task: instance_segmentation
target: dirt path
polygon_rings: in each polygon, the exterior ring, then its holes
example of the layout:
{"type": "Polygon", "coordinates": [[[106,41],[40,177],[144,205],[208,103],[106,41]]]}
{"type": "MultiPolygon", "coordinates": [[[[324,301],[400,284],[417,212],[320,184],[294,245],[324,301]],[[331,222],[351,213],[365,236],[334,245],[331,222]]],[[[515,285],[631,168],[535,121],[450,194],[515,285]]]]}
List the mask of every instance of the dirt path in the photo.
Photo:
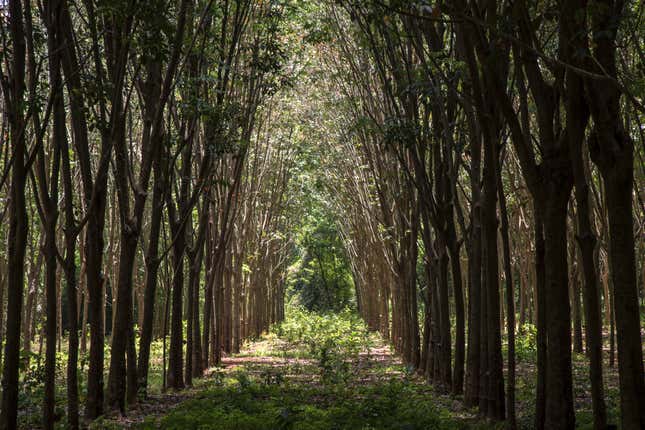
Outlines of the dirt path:
{"type": "MultiPolygon", "coordinates": [[[[325,368],[320,359],[312,357],[304,350],[288,343],[273,335],[248,345],[238,354],[223,357],[221,367],[209,369],[203,378],[196,380],[194,386],[177,393],[169,392],[151,397],[130,410],[127,417],[113,417],[93,425],[92,429],[123,428],[180,428],[178,427],[163,427],[162,422],[166,416],[180,414],[185,405],[208,396],[211,390],[230,385],[232,380],[241,387],[252,386],[267,387],[267,395],[261,394],[261,398],[278,395],[292,389],[316,392],[309,404],[329,402],[328,395],[329,388],[325,379],[325,368]]],[[[429,389],[419,377],[407,373],[399,358],[381,341],[377,340],[369,347],[345,359],[343,363],[336,363],[346,374],[334,375],[336,368],[328,369],[332,376],[340,376],[346,380],[336,380],[335,385],[339,389],[359,390],[361,394],[345,394],[356,397],[369,395],[373,387],[379,387],[394,381],[406,381],[426,393],[429,389]]]]}
{"type": "MultiPolygon", "coordinates": [[[[294,357],[289,344],[280,339],[265,340],[247,345],[239,354],[223,357],[221,371],[229,374],[244,370],[252,375],[261,376],[267,372],[271,372],[293,382],[297,381],[312,384],[319,384],[321,378],[318,360],[312,358],[294,357]]],[[[356,357],[347,359],[348,364],[359,377],[356,382],[367,384],[385,378],[402,377],[404,372],[401,360],[392,351],[390,347],[381,341],[359,352],[356,357]]]]}
{"type": "Polygon", "coordinates": [[[414,370],[406,367],[388,344],[376,333],[370,332],[358,316],[350,312],[322,315],[295,310],[289,318],[256,341],[245,344],[240,353],[223,357],[221,366],[209,369],[203,377],[194,381],[194,387],[175,393],[162,394],[140,404],[125,417],[115,417],[94,429],[120,428],[180,430],[188,429],[211,430],[452,430],[472,429],[478,421],[475,411],[466,410],[459,398],[440,393],[414,370]]]}

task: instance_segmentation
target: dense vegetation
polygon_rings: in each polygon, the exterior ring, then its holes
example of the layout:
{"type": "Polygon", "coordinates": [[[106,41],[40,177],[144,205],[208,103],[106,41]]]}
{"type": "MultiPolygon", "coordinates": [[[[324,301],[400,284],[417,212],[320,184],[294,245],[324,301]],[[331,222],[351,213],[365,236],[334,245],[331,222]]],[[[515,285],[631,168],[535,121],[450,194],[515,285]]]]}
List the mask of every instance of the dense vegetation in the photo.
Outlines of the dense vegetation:
{"type": "Polygon", "coordinates": [[[150,418],[138,428],[182,429],[186,428],[259,430],[264,429],[433,429],[462,429],[470,428],[465,421],[460,422],[450,417],[449,412],[441,407],[430,388],[419,379],[408,373],[403,365],[382,354],[382,341],[376,336],[370,334],[365,325],[355,314],[346,312],[335,315],[320,315],[294,309],[283,323],[274,327],[272,332],[245,354],[276,357],[270,364],[250,362],[229,366],[227,371],[218,375],[199,396],[182,404],[164,418],[150,418]]]}
{"type": "Polygon", "coordinates": [[[287,299],[292,296],[307,309],[318,311],[339,311],[351,305],[356,305],[352,302],[354,291],[349,263],[337,225],[325,215],[314,211],[314,216],[311,220],[313,224],[302,227],[297,243],[301,253],[291,267],[292,273],[287,279],[287,299]]]}
{"type": "Polygon", "coordinates": [[[2,383],[0,428],[79,428],[122,423],[168,392],[195,398],[159,422],[169,428],[198,426],[200,418],[228,428],[301,428],[306,421],[316,428],[436,428],[483,425],[544,430],[580,427],[645,429],[645,383],[642,340],[645,299],[645,4],[640,0],[422,0],[5,0],[0,6],[0,239],[0,326],[2,383]],[[316,376],[309,385],[280,374],[231,374],[221,368],[248,343],[270,333],[285,355],[314,361],[303,377],[316,376]],[[366,384],[359,383],[365,352],[382,339],[403,363],[366,384]]]}

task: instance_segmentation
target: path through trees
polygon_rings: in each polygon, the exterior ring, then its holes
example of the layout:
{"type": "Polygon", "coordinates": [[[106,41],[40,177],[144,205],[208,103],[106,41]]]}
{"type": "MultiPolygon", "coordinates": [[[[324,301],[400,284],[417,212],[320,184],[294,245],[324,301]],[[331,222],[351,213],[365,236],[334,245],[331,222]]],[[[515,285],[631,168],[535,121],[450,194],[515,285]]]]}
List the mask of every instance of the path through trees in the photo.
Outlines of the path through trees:
{"type": "Polygon", "coordinates": [[[599,430],[615,424],[627,429],[645,429],[645,383],[642,340],[645,299],[645,146],[643,26],[645,7],[640,0],[455,1],[137,0],[7,0],[2,6],[0,181],[0,238],[0,338],[3,342],[0,428],[84,428],[101,417],[126,417],[160,391],[178,392],[209,379],[249,341],[261,337],[284,321],[291,305],[327,314],[354,308],[369,329],[390,345],[411,374],[419,375],[439,396],[450,396],[485,422],[504,423],[510,428],[569,429],[583,423],[599,430]]]}

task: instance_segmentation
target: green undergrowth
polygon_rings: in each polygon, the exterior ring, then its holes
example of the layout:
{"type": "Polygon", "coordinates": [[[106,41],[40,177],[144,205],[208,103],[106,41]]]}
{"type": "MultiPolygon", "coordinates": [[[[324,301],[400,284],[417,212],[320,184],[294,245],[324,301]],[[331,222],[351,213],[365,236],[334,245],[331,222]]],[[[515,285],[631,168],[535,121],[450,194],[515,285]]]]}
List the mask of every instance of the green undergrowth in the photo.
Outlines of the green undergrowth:
{"type": "MultiPolygon", "coordinates": [[[[518,330],[515,341],[516,363],[516,406],[518,426],[520,430],[534,429],[535,413],[535,397],[537,389],[537,328],[528,322],[518,330]]],[[[572,369],[574,404],[576,419],[576,430],[590,430],[594,428],[592,408],[591,385],[589,374],[589,360],[585,354],[572,352],[572,369]]],[[[604,395],[607,412],[608,424],[615,425],[620,425],[618,379],[617,368],[609,365],[608,354],[604,354],[605,361],[603,370],[604,376],[604,395]]],[[[507,354],[507,349],[506,337],[503,337],[503,350],[504,358],[507,354]]],[[[607,338],[604,343],[609,343],[607,338]]]]}
{"type": "MultiPolygon", "coordinates": [[[[42,409],[44,393],[45,372],[44,353],[39,354],[21,350],[20,375],[18,410],[18,428],[28,430],[36,429],[42,427],[42,409]]],[[[55,416],[59,419],[55,424],[55,428],[67,429],[67,423],[65,415],[67,398],[66,383],[66,373],[68,357],[67,338],[62,341],[62,348],[56,353],[55,370],[55,416]]],[[[148,378],[148,393],[157,395],[161,393],[163,380],[163,341],[159,339],[152,342],[150,353],[151,357],[148,378]]],[[[89,352],[79,353],[78,363],[79,402],[82,408],[86,398],[87,386],[87,374],[89,363],[89,352]]],[[[104,382],[108,380],[110,357],[110,347],[107,341],[104,348],[104,382]]],[[[38,345],[33,345],[35,351],[38,345]]],[[[136,342],[138,346],[138,337],[136,342]]]]}
{"type": "Polygon", "coordinates": [[[139,429],[157,429],[178,430],[182,429],[223,430],[326,429],[465,429],[467,424],[457,422],[435,406],[427,387],[401,380],[393,380],[362,386],[311,386],[300,384],[270,383],[238,376],[239,380],[210,388],[198,397],[185,402],[162,419],[150,418],[139,429]]]}
{"type": "MultiPolygon", "coordinates": [[[[138,422],[134,428],[141,430],[156,429],[237,430],[326,429],[394,429],[403,430],[426,429],[486,429],[503,428],[504,424],[493,425],[477,417],[476,410],[465,410],[460,398],[438,394],[419,376],[413,373],[398,360],[387,345],[377,334],[369,332],[363,321],[351,309],[336,313],[318,314],[295,307],[287,307],[287,319],[259,338],[247,343],[241,353],[227,359],[224,367],[212,369],[207,377],[198,379],[190,393],[182,392],[181,397],[190,399],[177,404],[178,400],[167,400],[168,404],[149,412],[131,411],[128,417],[130,423],[138,422]]],[[[536,380],[536,328],[528,324],[517,333],[516,344],[517,367],[516,400],[518,429],[525,430],[534,428],[536,380]]],[[[29,361],[23,360],[20,391],[20,429],[40,428],[44,371],[42,362],[34,353],[29,361]]],[[[583,354],[574,354],[572,363],[577,429],[593,429],[587,357],[583,354]]],[[[610,424],[619,424],[619,395],[616,369],[605,363],[605,396],[610,424]]],[[[162,376],[162,341],[153,342],[150,375],[150,391],[159,401],[167,402],[161,392],[162,376]]],[[[66,354],[57,354],[56,413],[63,418],[56,423],[56,428],[65,428],[65,378],[66,354]]],[[[124,422],[106,418],[93,422],[91,430],[122,429],[124,422]]],[[[84,401],[87,355],[81,355],[79,362],[81,402],[84,401]]],[[[109,347],[106,347],[106,360],[109,360],[109,347]]]]}
{"type": "Polygon", "coordinates": [[[183,402],[163,417],[149,417],[136,428],[140,430],[160,429],[173,430],[186,429],[209,430],[270,430],[295,429],[308,430],[360,429],[439,430],[492,428],[475,422],[469,414],[460,417],[449,411],[432,389],[417,376],[409,373],[377,336],[369,332],[362,321],[353,313],[346,311],[336,314],[321,315],[297,309],[291,309],[284,323],[276,326],[267,334],[246,347],[238,357],[241,364],[217,370],[211,375],[204,390],[191,399],[183,402]],[[273,357],[267,364],[266,357],[273,357]]]}
{"type": "MultiPolygon", "coordinates": [[[[242,353],[236,356],[241,361],[236,365],[216,370],[204,383],[204,389],[191,399],[180,404],[164,416],[149,417],[136,428],[140,430],[159,429],[235,430],[328,429],[394,429],[403,430],[426,429],[502,429],[505,423],[492,424],[477,417],[476,410],[464,410],[460,397],[454,398],[437,393],[417,375],[413,374],[395,358],[389,349],[377,335],[369,332],[362,321],[349,310],[334,314],[316,314],[292,307],[288,312],[286,321],[273,327],[270,332],[246,345],[242,353]]],[[[534,425],[534,409],[536,358],[536,330],[528,324],[519,331],[516,341],[516,349],[518,370],[516,399],[518,429],[532,429],[534,425]]],[[[577,429],[592,429],[593,423],[589,394],[588,363],[584,354],[573,354],[573,371],[577,429]]],[[[605,392],[610,422],[618,425],[618,393],[615,370],[607,366],[605,392]]]]}
{"type": "Polygon", "coordinates": [[[323,349],[334,349],[351,357],[362,351],[367,350],[374,345],[378,338],[375,334],[368,331],[366,325],[358,315],[349,309],[336,313],[319,314],[307,311],[301,308],[288,308],[287,317],[284,322],[274,325],[269,332],[260,339],[252,339],[238,356],[267,356],[289,358],[315,358],[323,349]]]}

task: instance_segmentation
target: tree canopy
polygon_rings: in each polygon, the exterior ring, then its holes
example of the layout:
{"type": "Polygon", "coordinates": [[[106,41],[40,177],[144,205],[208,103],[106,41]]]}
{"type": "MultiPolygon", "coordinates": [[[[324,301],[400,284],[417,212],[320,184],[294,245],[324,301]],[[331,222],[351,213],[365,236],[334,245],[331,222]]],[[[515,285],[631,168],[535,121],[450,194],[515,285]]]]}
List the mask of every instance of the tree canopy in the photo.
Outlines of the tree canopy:
{"type": "MultiPolygon", "coordinates": [[[[7,0],[0,5],[0,130],[0,324],[2,383],[0,429],[64,426],[83,429],[103,416],[127,415],[157,391],[185,389],[240,352],[244,344],[282,326],[291,305],[323,314],[316,323],[343,326],[353,311],[388,344],[407,367],[440,393],[453,396],[483,419],[513,428],[570,429],[581,423],[599,430],[618,425],[625,429],[645,429],[645,383],[642,339],[645,299],[645,4],[640,0],[438,1],[362,0],[7,0]],[[530,383],[529,401],[518,394],[530,383]]],[[[292,313],[307,324],[309,314],[292,313]]],[[[337,357],[338,372],[347,363],[337,357]]]]}

